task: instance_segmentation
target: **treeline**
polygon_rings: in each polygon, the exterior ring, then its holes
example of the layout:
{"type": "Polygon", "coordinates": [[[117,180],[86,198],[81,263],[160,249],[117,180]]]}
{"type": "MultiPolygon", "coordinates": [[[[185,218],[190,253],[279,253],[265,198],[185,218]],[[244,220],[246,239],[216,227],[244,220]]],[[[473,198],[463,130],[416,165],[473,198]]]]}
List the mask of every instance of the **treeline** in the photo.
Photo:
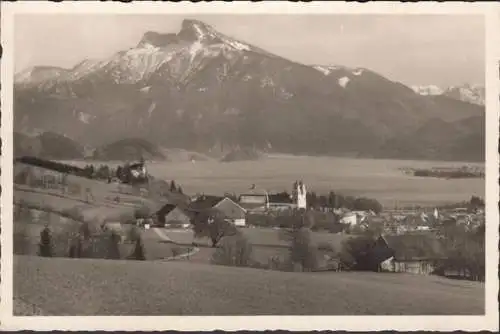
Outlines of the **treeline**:
{"type": "Polygon", "coordinates": [[[472,196],[469,201],[464,201],[456,203],[448,204],[446,204],[438,206],[439,209],[449,209],[464,208],[468,210],[469,211],[474,212],[480,209],[484,209],[485,208],[485,204],[484,199],[478,196],[472,196]]]}
{"type": "Polygon", "coordinates": [[[445,260],[441,261],[436,274],[477,281],[484,281],[485,277],[485,224],[483,223],[474,229],[469,229],[465,226],[461,224],[457,224],[455,220],[451,220],[443,222],[439,230],[439,235],[441,239],[445,254],[445,260]]]}
{"type": "MultiPolygon", "coordinates": [[[[345,196],[332,191],[327,194],[318,194],[313,191],[307,193],[306,196],[307,204],[309,209],[321,210],[326,211],[335,209],[344,208],[353,211],[372,211],[375,213],[380,213],[383,209],[383,205],[375,199],[364,197],[345,196]]],[[[286,191],[270,195],[271,196],[277,198],[290,198],[290,194],[286,191]]]]}
{"type": "Polygon", "coordinates": [[[458,170],[445,170],[423,169],[417,169],[413,171],[413,175],[419,177],[429,177],[446,178],[450,179],[463,178],[485,178],[485,173],[480,171],[458,170]]]}
{"type": "Polygon", "coordinates": [[[140,229],[134,226],[130,229],[128,234],[124,237],[114,230],[105,227],[91,228],[91,224],[83,220],[83,215],[76,209],[67,210],[61,215],[53,214],[49,211],[38,210],[40,214],[37,220],[45,223],[45,227],[40,233],[37,252],[33,248],[33,242],[28,229],[36,224],[31,224],[34,219],[32,207],[21,205],[15,205],[14,216],[14,254],[20,255],[37,254],[44,257],[94,258],[99,259],[123,259],[142,260],[146,259],[143,242],[140,229]],[[57,221],[63,217],[70,217],[74,221],[62,223],[57,221]]]}

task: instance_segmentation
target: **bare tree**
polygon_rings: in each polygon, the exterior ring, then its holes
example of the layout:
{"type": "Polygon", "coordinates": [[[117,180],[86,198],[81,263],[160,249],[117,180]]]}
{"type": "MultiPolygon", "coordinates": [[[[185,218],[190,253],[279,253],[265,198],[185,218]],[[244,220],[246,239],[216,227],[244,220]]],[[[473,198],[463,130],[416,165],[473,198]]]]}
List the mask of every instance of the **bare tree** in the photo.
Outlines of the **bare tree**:
{"type": "Polygon", "coordinates": [[[211,209],[204,212],[199,213],[193,220],[192,224],[195,237],[208,237],[212,243],[212,247],[217,247],[218,243],[223,237],[228,236],[234,235],[237,231],[234,225],[227,221],[224,216],[219,210],[215,209],[211,209]]]}

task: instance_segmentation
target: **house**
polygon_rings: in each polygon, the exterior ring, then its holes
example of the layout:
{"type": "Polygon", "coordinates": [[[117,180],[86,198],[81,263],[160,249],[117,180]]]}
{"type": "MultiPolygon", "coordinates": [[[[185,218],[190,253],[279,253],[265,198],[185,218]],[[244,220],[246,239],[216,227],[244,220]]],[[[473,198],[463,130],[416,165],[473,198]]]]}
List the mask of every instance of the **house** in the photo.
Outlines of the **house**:
{"type": "Polygon", "coordinates": [[[191,217],[186,213],[179,207],[173,204],[165,204],[161,209],[156,212],[157,222],[158,220],[159,225],[163,226],[168,225],[180,225],[184,227],[188,227],[191,223],[191,217]]]}
{"type": "Polygon", "coordinates": [[[238,199],[238,204],[247,211],[252,213],[261,212],[265,212],[269,207],[269,197],[266,191],[260,192],[253,191],[243,194],[241,194],[238,199]]]}
{"type": "Polygon", "coordinates": [[[227,197],[214,196],[206,195],[202,195],[190,203],[188,207],[188,210],[191,214],[196,215],[202,212],[212,209],[217,209],[222,213],[226,220],[232,223],[237,226],[246,226],[246,216],[247,210],[239,204],[227,197]]]}
{"type": "Polygon", "coordinates": [[[380,270],[395,272],[402,272],[427,275],[432,274],[436,269],[440,261],[444,259],[444,255],[441,243],[437,237],[432,233],[410,233],[412,234],[392,235],[379,236],[371,250],[372,257],[379,266],[380,270]]]}
{"type": "Polygon", "coordinates": [[[147,177],[147,172],[146,167],[144,162],[140,162],[138,163],[130,164],[129,169],[132,177],[136,179],[143,179],[147,177]]]}
{"type": "Polygon", "coordinates": [[[355,213],[351,212],[347,213],[346,213],[341,217],[340,222],[340,223],[345,224],[347,224],[351,226],[356,225],[358,221],[358,217],[355,213]]]}

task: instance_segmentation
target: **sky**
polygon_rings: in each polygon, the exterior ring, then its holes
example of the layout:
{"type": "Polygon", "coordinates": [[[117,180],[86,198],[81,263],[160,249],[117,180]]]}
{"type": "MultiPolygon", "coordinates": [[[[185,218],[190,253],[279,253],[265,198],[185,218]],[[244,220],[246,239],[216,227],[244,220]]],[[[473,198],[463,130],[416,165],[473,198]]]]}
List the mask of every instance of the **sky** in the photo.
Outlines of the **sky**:
{"type": "Polygon", "coordinates": [[[14,58],[16,72],[38,64],[70,68],[84,59],[104,59],[119,51],[133,47],[137,44],[145,32],[175,33],[179,31],[183,18],[198,19],[210,25],[218,31],[294,61],[306,64],[337,65],[368,68],[393,80],[409,85],[423,85],[434,84],[440,86],[458,85],[463,83],[484,84],[485,60],[485,30],[483,17],[470,15],[375,15],[371,14],[331,15],[310,14],[306,15],[245,15],[237,14],[185,16],[177,15],[46,14],[16,15],[14,34],[15,43],[14,58]]]}

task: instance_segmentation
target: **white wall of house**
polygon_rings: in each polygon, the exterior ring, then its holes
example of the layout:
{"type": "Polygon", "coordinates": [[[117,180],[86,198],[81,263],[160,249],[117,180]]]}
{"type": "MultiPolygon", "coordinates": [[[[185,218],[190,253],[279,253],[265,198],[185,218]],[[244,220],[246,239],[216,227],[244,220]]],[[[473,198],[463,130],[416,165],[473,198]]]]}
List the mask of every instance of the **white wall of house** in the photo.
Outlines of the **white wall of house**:
{"type": "Polygon", "coordinates": [[[341,223],[346,224],[353,225],[357,224],[357,221],[358,219],[356,214],[348,214],[341,218],[341,223]]]}
{"type": "Polygon", "coordinates": [[[245,218],[241,218],[243,219],[234,219],[233,222],[235,226],[241,226],[239,227],[246,226],[246,222],[245,218]]]}

